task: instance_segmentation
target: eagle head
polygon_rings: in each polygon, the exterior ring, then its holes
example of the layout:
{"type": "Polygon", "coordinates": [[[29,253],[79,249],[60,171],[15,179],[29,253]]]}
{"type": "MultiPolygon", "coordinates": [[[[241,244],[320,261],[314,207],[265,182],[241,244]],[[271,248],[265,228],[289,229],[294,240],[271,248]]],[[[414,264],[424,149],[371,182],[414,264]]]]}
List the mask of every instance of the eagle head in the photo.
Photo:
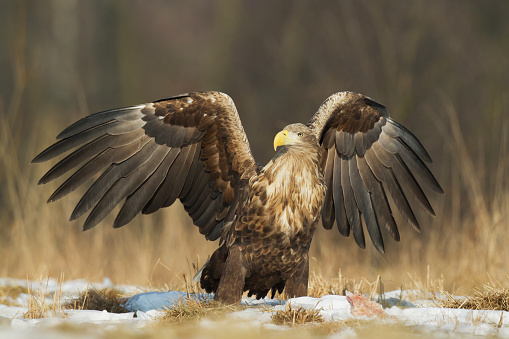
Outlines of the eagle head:
{"type": "Polygon", "coordinates": [[[303,124],[297,123],[295,124],[291,124],[287,126],[275,136],[274,143],[274,150],[277,150],[277,146],[294,146],[307,148],[311,147],[316,148],[319,146],[315,136],[311,129],[303,124]]]}

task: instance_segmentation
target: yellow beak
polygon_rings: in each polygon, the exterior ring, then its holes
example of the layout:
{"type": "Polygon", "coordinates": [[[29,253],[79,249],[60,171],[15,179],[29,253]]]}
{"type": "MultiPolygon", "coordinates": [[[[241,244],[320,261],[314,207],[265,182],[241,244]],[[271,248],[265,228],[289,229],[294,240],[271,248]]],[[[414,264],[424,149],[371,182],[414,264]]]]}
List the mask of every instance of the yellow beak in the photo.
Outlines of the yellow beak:
{"type": "Polygon", "coordinates": [[[280,131],[275,137],[274,142],[274,150],[276,151],[278,146],[282,146],[287,144],[286,143],[288,136],[288,131],[286,130],[282,130],[284,131],[280,131]]]}

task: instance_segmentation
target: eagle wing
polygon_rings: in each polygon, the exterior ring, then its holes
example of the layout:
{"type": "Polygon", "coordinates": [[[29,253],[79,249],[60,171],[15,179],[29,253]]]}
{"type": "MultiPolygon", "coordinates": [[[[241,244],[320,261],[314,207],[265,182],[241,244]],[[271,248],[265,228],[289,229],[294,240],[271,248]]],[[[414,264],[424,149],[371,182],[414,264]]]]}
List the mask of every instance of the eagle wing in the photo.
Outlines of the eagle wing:
{"type": "Polygon", "coordinates": [[[76,150],[61,160],[42,177],[39,184],[48,183],[82,164],[51,196],[47,202],[55,201],[70,193],[103,170],[102,174],[93,183],[78,203],[71,216],[71,220],[77,219],[93,207],[82,228],[88,230],[100,222],[125,198],[124,203],[114,222],[115,228],[125,225],[140,212],[147,214],[171,205],[178,197],[202,234],[212,240],[219,238],[221,228],[233,215],[238,199],[241,181],[250,177],[256,173],[257,167],[235,106],[231,98],[225,94],[217,92],[200,92],[179,95],[151,103],[92,114],[71,125],[57,136],[58,141],[34,158],[33,163],[43,162],[79,146],[76,150]]]}
{"type": "Polygon", "coordinates": [[[349,92],[340,92],[331,96],[324,102],[308,124],[313,130],[322,148],[323,155],[322,160],[327,188],[322,214],[322,224],[327,229],[331,229],[335,221],[341,234],[348,237],[351,231],[356,242],[361,248],[365,248],[365,241],[361,218],[362,214],[368,232],[373,244],[380,252],[384,253],[384,245],[380,227],[385,226],[395,240],[399,242],[399,233],[386,192],[390,194],[395,206],[412,226],[419,232],[420,227],[413,211],[410,201],[414,202],[429,214],[434,215],[433,209],[419,183],[422,182],[435,191],[444,194],[442,189],[426,164],[433,162],[425,149],[415,136],[400,124],[391,119],[384,106],[360,94],[349,92]]]}

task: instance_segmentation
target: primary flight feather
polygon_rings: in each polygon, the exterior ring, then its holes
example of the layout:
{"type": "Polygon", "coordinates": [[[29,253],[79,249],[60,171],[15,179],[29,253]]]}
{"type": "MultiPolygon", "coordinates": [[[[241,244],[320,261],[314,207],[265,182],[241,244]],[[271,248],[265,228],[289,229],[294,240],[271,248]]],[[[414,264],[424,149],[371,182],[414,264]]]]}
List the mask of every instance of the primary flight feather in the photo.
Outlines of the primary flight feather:
{"type": "Polygon", "coordinates": [[[358,246],[365,248],[365,229],[376,248],[383,253],[384,245],[380,227],[385,227],[395,240],[399,240],[399,233],[386,192],[392,196],[393,204],[417,231],[419,226],[410,201],[434,216],[434,212],[421,187],[421,182],[440,194],[444,192],[426,165],[432,160],[416,137],[390,118],[384,106],[358,93],[342,92],[330,96],[307,124],[290,124],[275,136],[274,145],[279,150],[264,168],[258,165],[253,157],[235,105],[228,95],[218,92],[195,92],[176,96],[150,103],[93,114],[74,123],[56,137],[60,140],[39,154],[32,162],[43,162],[76,148],[46,173],[38,183],[47,183],[79,167],[50,197],[48,201],[55,201],[65,196],[102,171],[78,203],[71,216],[71,221],[90,211],[83,227],[84,231],[94,227],[120,203],[124,202],[114,222],[114,228],[124,226],[140,212],[147,214],[171,205],[179,198],[201,234],[211,241],[220,238],[219,246],[200,271],[201,286],[208,292],[214,292],[217,300],[238,304],[244,291],[261,299],[269,292],[284,291],[288,297],[307,295],[309,263],[308,252],[316,226],[321,218],[324,228],[331,229],[335,223],[344,237],[352,233],[358,246]]]}

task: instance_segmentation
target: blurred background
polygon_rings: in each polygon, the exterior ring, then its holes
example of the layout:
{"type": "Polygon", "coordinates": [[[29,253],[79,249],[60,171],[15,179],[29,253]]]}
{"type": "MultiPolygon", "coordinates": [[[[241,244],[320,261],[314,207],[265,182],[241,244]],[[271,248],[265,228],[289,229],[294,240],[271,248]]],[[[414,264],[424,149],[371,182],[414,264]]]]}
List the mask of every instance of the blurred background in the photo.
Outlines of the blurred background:
{"type": "Polygon", "coordinates": [[[153,215],[137,217],[129,226],[116,230],[110,228],[114,215],[89,232],[80,232],[84,219],[69,223],[68,217],[81,195],[77,193],[48,206],[45,201],[60,182],[37,187],[37,181],[54,163],[30,165],[31,158],[52,143],[58,132],[79,118],[98,111],[147,102],[188,91],[216,90],[228,93],[236,103],[256,159],[264,164],[273,156],[272,139],[281,127],[292,122],[306,122],[329,95],[342,90],[358,91],[386,105],[393,118],[408,127],[423,143],[435,161],[431,167],[446,192],[446,196],[430,195],[437,217],[418,214],[422,229],[420,235],[401,222],[401,243],[386,238],[386,255],[378,255],[371,244],[365,251],[357,248],[352,238],[341,238],[336,230],[319,230],[312,244],[311,270],[315,274],[331,278],[341,275],[372,281],[380,274],[386,285],[400,287],[410,279],[440,279],[448,288],[467,287],[488,280],[507,281],[509,246],[509,154],[509,36],[509,1],[358,1],[213,1],[1,0],[0,11],[0,276],[27,278],[64,273],[65,277],[98,280],[108,276],[117,283],[158,284],[178,282],[193,272],[192,263],[205,260],[217,246],[200,235],[178,203],[153,215]]]}

